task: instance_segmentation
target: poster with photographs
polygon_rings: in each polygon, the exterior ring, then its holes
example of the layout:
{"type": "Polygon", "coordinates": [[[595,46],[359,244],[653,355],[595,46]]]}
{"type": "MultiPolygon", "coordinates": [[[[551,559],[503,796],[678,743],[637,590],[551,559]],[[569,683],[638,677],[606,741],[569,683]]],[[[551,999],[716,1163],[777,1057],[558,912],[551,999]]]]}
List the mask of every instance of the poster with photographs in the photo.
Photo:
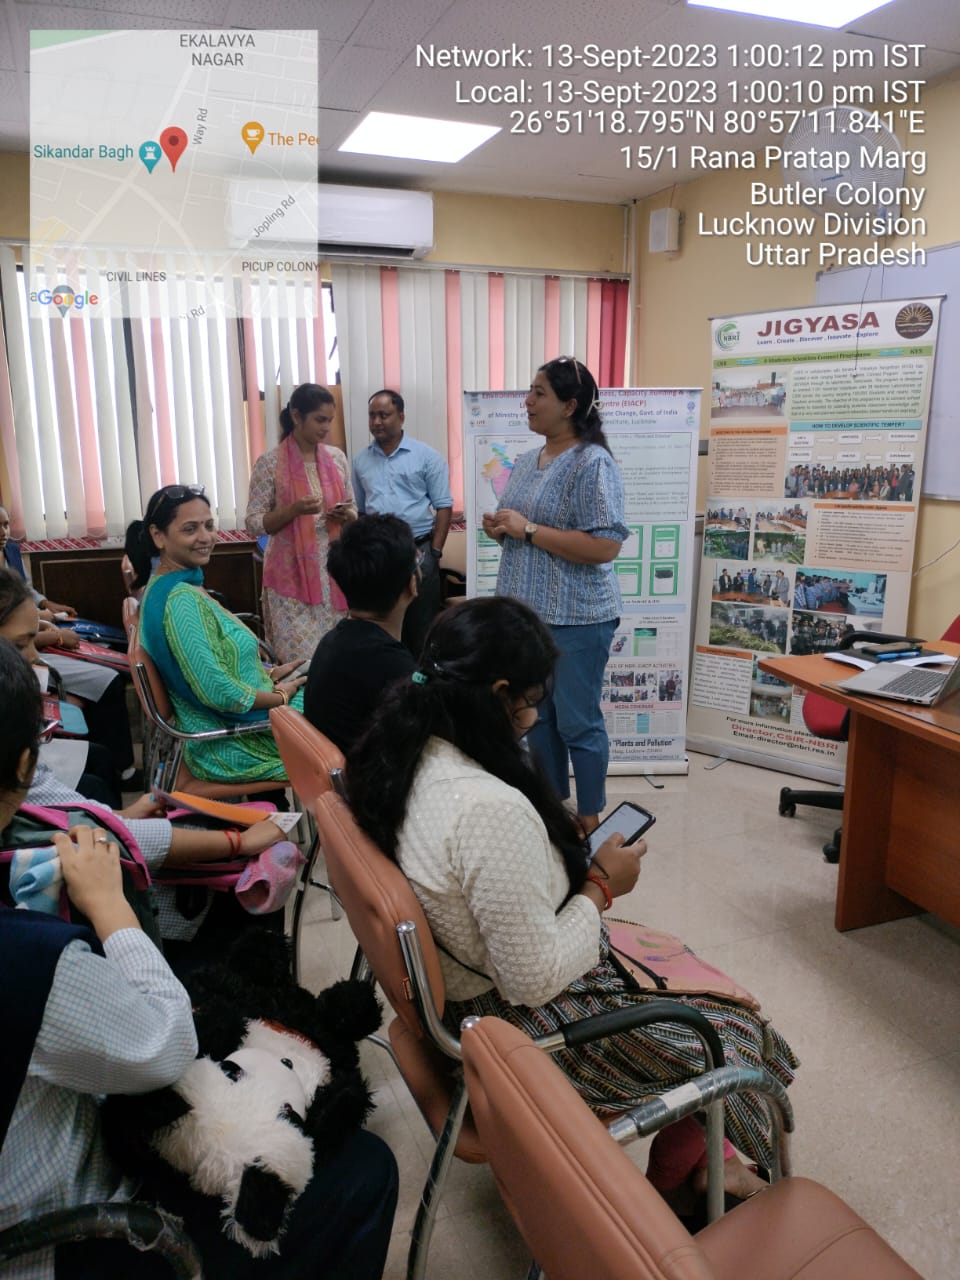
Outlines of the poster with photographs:
{"type": "Polygon", "coordinates": [[[802,719],[802,695],[758,668],[763,656],[830,653],[853,632],[902,633],[906,625],[940,299],[905,300],[806,307],[713,319],[709,470],[688,724],[691,747],[767,765],[782,757],[801,773],[804,765],[841,774],[844,745],[812,737],[802,719]]]}
{"type": "MultiPolygon", "coordinates": [[[[610,773],[686,772],[686,717],[693,601],[695,490],[701,395],[700,390],[660,389],[609,389],[600,391],[604,432],[624,480],[627,537],[609,571],[616,577],[621,599],[621,618],[613,639],[602,692],[602,709],[610,740],[610,773]]],[[[542,442],[527,430],[523,391],[464,393],[468,595],[494,594],[501,548],[482,531],[482,513],[496,509],[505,491],[517,456],[542,442]]]]}

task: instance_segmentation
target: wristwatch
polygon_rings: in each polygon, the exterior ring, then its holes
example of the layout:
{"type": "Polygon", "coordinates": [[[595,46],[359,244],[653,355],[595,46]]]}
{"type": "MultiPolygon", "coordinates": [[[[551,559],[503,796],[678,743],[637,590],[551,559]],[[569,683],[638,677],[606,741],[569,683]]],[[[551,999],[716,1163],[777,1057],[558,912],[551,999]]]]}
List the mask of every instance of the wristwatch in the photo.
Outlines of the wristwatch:
{"type": "Polygon", "coordinates": [[[524,538],[527,544],[531,544],[534,536],[538,530],[538,525],[528,522],[524,528],[524,538]]]}
{"type": "Polygon", "coordinates": [[[431,545],[430,550],[430,554],[438,561],[442,558],[443,554],[443,549],[431,545]]]}

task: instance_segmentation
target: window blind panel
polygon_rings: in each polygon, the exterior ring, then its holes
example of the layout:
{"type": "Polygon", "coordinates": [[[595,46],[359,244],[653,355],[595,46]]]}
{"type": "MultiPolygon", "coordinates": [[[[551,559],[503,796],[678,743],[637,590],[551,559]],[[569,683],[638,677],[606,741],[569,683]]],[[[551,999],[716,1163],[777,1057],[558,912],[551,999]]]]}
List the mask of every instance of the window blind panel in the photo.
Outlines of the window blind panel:
{"type": "MultiPolygon", "coordinates": [[[[23,536],[23,508],[17,452],[13,405],[13,396],[5,341],[0,340],[0,452],[2,456],[2,476],[3,496],[10,519],[12,536],[19,538],[23,536]]],[[[0,335],[5,322],[2,295],[0,291],[0,335]]]]}
{"type": "Polygon", "coordinates": [[[462,323],[460,311],[460,274],[455,271],[447,271],[444,275],[445,297],[446,361],[447,366],[446,391],[447,428],[446,437],[446,455],[448,460],[454,509],[461,512],[464,507],[463,441],[462,430],[463,379],[462,362],[462,323]]]}
{"type": "Polygon", "coordinates": [[[27,321],[36,415],[37,444],[39,452],[41,489],[43,504],[43,519],[40,532],[31,536],[64,537],[68,530],[60,471],[60,448],[54,406],[55,383],[48,322],[40,319],[27,321]]]}
{"type": "Polygon", "coordinates": [[[233,469],[236,516],[236,527],[242,527],[248,495],[251,464],[251,453],[248,443],[244,409],[243,386],[240,351],[238,342],[239,326],[233,322],[222,336],[220,347],[225,365],[225,376],[228,407],[227,423],[233,469]]]}
{"type": "Polygon", "coordinates": [[[222,328],[214,320],[202,323],[210,393],[204,407],[210,413],[207,435],[211,442],[214,468],[212,477],[217,497],[218,522],[221,528],[233,530],[238,527],[239,515],[244,508],[246,499],[246,482],[242,494],[237,492],[233,462],[231,432],[227,409],[230,399],[226,376],[227,372],[222,345],[222,328]]]}
{"type": "Polygon", "coordinates": [[[444,278],[442,273],[402,269],[398,273],[398,293],[400,328],[401,385],[406,403],[406,428],[415,437],[447,457],[446,388],[446,335],[444,278]]]}
{"type": "Polygon", "coordinates": [[[490,390],[490,374],[489,279],[488,273],[459,272],[460,297],[462,389],[466,391],[490,390]]]}
{"type": "Polygon", "coordinates": [[[369,395],[384,385],[380,267],[335,262],[332,267],[333,287],[336,308],[347,447],[350,456],[354,456],[369,444],[367,405],[369,395]]]}

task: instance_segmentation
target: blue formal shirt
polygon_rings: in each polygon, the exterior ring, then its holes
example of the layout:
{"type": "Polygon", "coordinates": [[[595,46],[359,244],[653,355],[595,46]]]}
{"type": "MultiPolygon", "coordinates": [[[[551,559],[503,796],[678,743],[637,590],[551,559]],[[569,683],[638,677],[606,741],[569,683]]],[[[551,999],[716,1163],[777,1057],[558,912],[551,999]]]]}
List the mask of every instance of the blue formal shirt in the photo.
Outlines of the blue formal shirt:
{"type": "Polygon", "coordinates": [[[406,521],[418,539],[431,533],[434,526],[434,511],[453,506],[447,463],[437,451],[404,433],[396,449],[388,456],[375,440],[353,461],[353,481],[358,510],[362,513],[392,514],[406,521]]]}
{"type": "MultiPolygon", "coordinates": [[[[517,457],[499,507],[516,510],[530,522],[562,530],[577,530],[623,543],[630,533],[624,522],[624,499],[622,477],[611,455],[599,444],[568,449],[539,468],[540,447],[517,457]]],[[[504,538],[496,593],[523,600],[549,625],[582,625],[608,621],[620,615],[620,595],[612,564],[582,564],[566,560],[522,539],[504,538]]]]}

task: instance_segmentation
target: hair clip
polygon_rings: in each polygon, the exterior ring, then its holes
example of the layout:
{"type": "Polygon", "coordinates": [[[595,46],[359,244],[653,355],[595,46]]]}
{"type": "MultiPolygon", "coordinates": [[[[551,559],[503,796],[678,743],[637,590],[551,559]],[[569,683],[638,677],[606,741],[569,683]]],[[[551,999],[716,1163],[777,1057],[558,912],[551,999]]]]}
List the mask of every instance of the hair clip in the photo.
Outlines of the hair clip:
{"type": "Polygon", "coordinates": [[[427,684],[428,678],[427,674],[421,671],[415,671],[411,677],[412,682],[419,685],[427,684]]]}

